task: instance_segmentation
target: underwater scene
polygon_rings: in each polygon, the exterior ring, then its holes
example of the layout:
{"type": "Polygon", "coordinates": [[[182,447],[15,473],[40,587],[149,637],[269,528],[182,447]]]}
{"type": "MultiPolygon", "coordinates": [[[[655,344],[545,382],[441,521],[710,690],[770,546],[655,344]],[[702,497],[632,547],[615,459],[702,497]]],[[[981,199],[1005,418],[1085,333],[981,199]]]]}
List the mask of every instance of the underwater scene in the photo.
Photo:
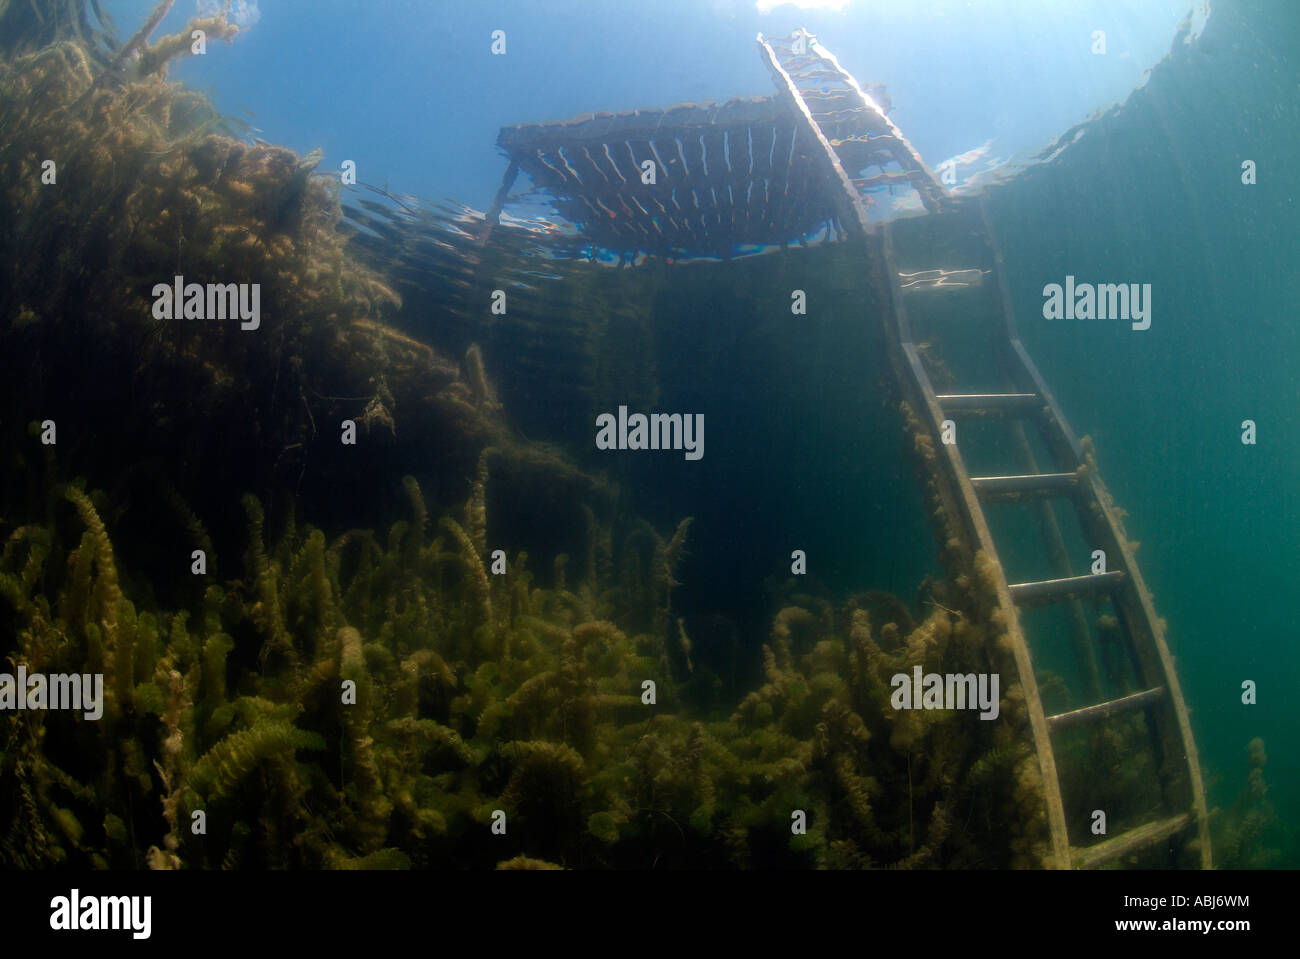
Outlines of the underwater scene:
{"type": "Polygon", "coordinates": [[[1300,562],[1300,331],[1294,159],[1300,152],[1300,11],[1285,0],[1016,3],[729,0],[638,3],[277,0],[0,0],[0,866],[5,870],[593,870],[1284,869],[1300,867],[1296,601],[1300,562]]]}

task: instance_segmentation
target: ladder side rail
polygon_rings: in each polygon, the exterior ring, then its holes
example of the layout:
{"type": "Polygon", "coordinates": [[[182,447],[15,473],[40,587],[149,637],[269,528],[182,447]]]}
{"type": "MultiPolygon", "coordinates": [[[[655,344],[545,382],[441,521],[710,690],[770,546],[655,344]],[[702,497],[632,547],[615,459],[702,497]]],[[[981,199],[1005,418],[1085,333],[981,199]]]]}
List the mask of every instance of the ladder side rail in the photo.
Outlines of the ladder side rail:
{"type": "Polygon", "coordinates": [[[778,88],[786,93],[791,99],[797,119],[821,147],[821,155],[826,161],[825,168],[833,183],[838,184],[838,188],[834,190],[832,203],[840,214],[841,223],[847,226],[852,234],[857,235],[869,233],[871,229],[865,205],[843,169],[831,145],[815,121],[797,86],[783,67],[771,46],[760,33],[757,41],[766,63],[778,88]]]}
{"type": "MultiPolygon", "coordinates": [[[[1186,704],[1154,603],[1103,484],[1093,470],[1084,469],[1082,479],[1083,503],[1078,515],[1087,535],[1120,561],[1120,568],[1128,575],[1114,602],[1124,624],[1132,652],[1136,653],[1145,684],[1163,682],[1169,690],[1168,704],[1173,709],[1178,743],[1163,722],[1157,742],[1163,744],[1167,759],[1181,751],[1185,759],[1203,869],[1213,868],[1203,779],[1186,704]]],[[[990,226],[986,201],[980,197],[980,215],[994,255],[994,268],[1003,305],[1004,320],[1014,356],[1018,359],[1024,374],[1041,396],[1052,420],[1047,431],[1049,440],[1055,435],[1055,448],[1073,457],[1077,466],[1085,464],[1083,448],[1018,336],[1001,250],[990,226]]]]}
{"type": "MultiPolygon", "coordinates": [[[[998,606],[1004,614],[1025,699],[1040,768],[1052,851],[1052,866],[1070,869],[1070,850],[1062,800],[1049,731],[1025,639],[994,546],[975,492],[955,447],[943,444],[948,482],[940,482],[940,487],[949,487],[947,494],[940,493],[950,506],[958,506],[958,514],[972,530],[972,544],[983,551],[994,567],[998,606]]],[[[846,206],[856,233],[871,237],[872,231],[863,202],[845,174],[835,152],[813,118],[796,85],[780,63],[770,44],[760,34],[757,41],[777,84],[788,92],[799,116],[822,149],[833,176],[840,182],[838,206],[846,206]]],[[[889,230],[882,231],[881,243],[889,300],[897,328],[895,332],[910,376],[906,377],[927,412],[933,430],[942,420],[942,412],[913,343],[893,260],[889,230]]]]}
{"type": "Polygon", "coordinates": [[[1120,587],[1111,594],[1129,660],[1137,667],[1139,686],[1165,685],[1169,692],[1167,701],[1147,713],[1156,755],[1161,789],[1170,808],[1175,811],[1192,810],[1200,824],[1204,801],[1197,772],[1193,772],[1194,742],[1182,720],[1185,710],[1172,663],[1162,658],[1156,638],[1161,627],[1155,617],[1153,605],[1144,605],[1141,597],[1145,589],[1136,562],[1120,528],[1100,496],[1093,477],[1085,476],[1081,491],[1082,500],[1078,515],[1085,534],[1096,547],[1102,549],[1126,575],[1120,587]]]}
{"type": "MultiPolygon", "coordinates": [[[[996,276],[996,294],[1006,336],[1002,343],[1004,368],[1011,370],[1012,383],[1022,388],[1032,386],[1039,399],[1039,410],[1052,415],[1052,400],[1043,397],[1045,384],[1034,368],[1028,377],[1016,375],[1015,346],[1019,341],[1000,249],[990,228],[983,195],[973,202],[978,204],[978,223],[982,228],[991,254],[992,268],[996,276]]],[[[1102,686],[1091,633],[1081,600],[1076,596],[1065,600],[1067,621],[1073,647],[1087,686],[1086,692],[1094,701],[1100,698],[1102,686]]],[[[1034,504],[1053,570],[1058,577],[1069,577],[1073,573],[1064,537],[1051,500],[1039,499],[1034,504]]],[[[1009,424],[1012,439],[1028,473],[1043,472],[1031,445],[1023,422],[1014,421],[1009,424]]],[[[1049,440],[1049,450],[1058,461],[1055,466],[1076,465],[1078,461],[1060,463],[1060,450],[1053,449],[1049,440]]],[[[1035,416],[1033,421],[1041,427],[1042,416],[1035,416]]]]}
{"type": "MultiPolygon", "coordinates": [[[[1024,387],[1026,380],[1037,390],[1041,387],[1041,378],[1015,376],[1016,364],[1012,356],[1012,339],[1017,333],[1002,265],[1001,254],[989,227],[982,196],[973,202],[963,202],[958,209],[968,214],[971,206],[978,206],[975,227],[982,227],[998,282],[993,307],[1002,317],[1005,336],[1001,338],[1002,366],[1010,371],[1012,383],[1024,387]]],[[[1100,699],[1102,686],[1091,633],[1081,600],[1076,596],[1064,600],[1067,623],[1075,655],[1082,672],[1090,702],[1100,699]]],[[[1037,499],[1033,504],[1054,573],[1060,578],[1073,575],[1063,533],[1050,499],[1037,499]]],[[[1014,421],[1009,424],[1012,438],[1026,473],[1035,474],[1043,472],[1028,438],[1023,422],[1014,421]]],[[[1040,411],[1044,409],[1042,394],[1038,393],[1040,411]]],[[[1042,416],[1034,416],[1035,422],[1041,424],[1042,416]]],[[[1057,450],[1048,449],[1059,459],[1057,450]]]]}
{"type": "Polygon", "coordinates": [[[864,106],[879,117],[895,139],[894,143],[890,145],[890,151],[904,169],[909,169],[909,165],[923,174],[923,180],[916,183],[917,189],[927,210],[932,213],[941,212],[948,204],[950,196],[947,190],[934,176],[932,172],[901,131],[862,89],[853,76],[842,67],[835,56],[819,44],[815,38],[810,38],[809,48],[831,66],[860,99],[864,106]]]}
{"type": "Polygon", "coordinates": [[[1169,689],[1168,703],[1173,713],[1173,729],[1168,722],[1161,723],[1161,737],[1167,759],[1182,754],[1187,772],[1192,810],[1197,820],[1197,831],[1203,868],[1212,868],[1212,853],[1208,828],[1208,811],[1198,753],[1191,729],[1189,714],[1165,635],[1164,625],[1155,612],[1153,600],[1106,492],[1098,477],[1088,476],[1085,483],[1092,491],[1093,509],[1083,511],[1083,516],[1093,515],[1092,521],[1086,524],[1094,530],[1094,535],[1106,537],[1118,556],[1127,575],[1123,586],[1116,595],[1116,604],[1136,650],[1145,681],[1162,680],[1169,689]]]}
{"type": "MultiPolygon", "coordinates": [[[[1063,803],[1051,739],[1028,647],[991,534],[975,491],[956,445],[940,443],[949,500],[957,507],[972,547],[983,552],[993,568],[997,604],[1004,617],[1023,691],[1040,770],[1053,856],[1053,865],[1058,868],[1070,869],[1070,848],[1063,803]]],[[[892,249],[891,230],[888,223],[882,231],[881,245],[890,301],[913,392],[918,396],[926,412],[932,436],[938,436],[944,416],[911,335],[892,249]]]]}

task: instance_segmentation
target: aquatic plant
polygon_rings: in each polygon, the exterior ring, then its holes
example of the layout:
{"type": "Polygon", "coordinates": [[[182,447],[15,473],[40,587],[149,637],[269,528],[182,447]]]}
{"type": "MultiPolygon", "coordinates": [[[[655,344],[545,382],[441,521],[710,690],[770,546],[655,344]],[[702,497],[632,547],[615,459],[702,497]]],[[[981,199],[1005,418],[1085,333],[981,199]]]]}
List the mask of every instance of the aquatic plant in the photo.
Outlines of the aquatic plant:
{"type": "Polygon", "coordinates": [[[62,712],[4,712],[0,726],[0,864],[152,868],[686,866],[926,867],[1041,864],[1046,841],[1041,796],[1017,687],[1005,682],[999,723],[981,723],[970,714],[890,709],[889,677],[911,670],[1014,673],[996,627],[978,558],[930,590],[937,603],[918,623],[902,601],[870,594],[841,603],[786,588],[763,650],[764,681],[725,718],[692,716],[680,688],[697,672],[689,636],[673,605],[692,521],[656,531],[609,484],[508,430],[480,350],[470,345],[461,364],[385,322],[398,300],[384,277],[353,262],[340,231],[337,186],[313,173],[318,158],[226,136],[208,101],[163,77],[176,42],[149,44],[147,23],[107,71],[74,38],[16,51],[0,68],[0,372],[11,402],[0,436],[14,459],[0,480],[0,656],[33,672],[104,674],[103,717],[92,721],[62,712]],[[180,272],[190,281],[260,282],[269,320],[257,333],[153,318],[148,291],[180,272]],[[573,520],[577,536],[513,543],[513,517],[540,504],[573,520]],[[347,459],[336,432],[344,418],[358,426],[369,455],[347,459]],[[58,446],[37,445],[40,421],[62,423],[58,446]],[[200,548],[207,571],[194,573],[175,560],[200,548]],[[40,183],[47,158],[59,167],[57,188],[40,183]]]}
{"type": "Polygon", "coordinates": [[[1264,740],[1256,736],[1246,747],[1248,772],[1247,783],[1229,808],[1212,810],[1210,819],[1218,865],[1225,869],[1255,869],[1276,867],[1281,863],[1283,838],[1276,812],[1268,796],[1269,788],[1264,777],[1267,755],[1264,740]]]}
{"type": "Polygon", "coordinates": [[[116,30],[111,17],[104,11],[97,0],[0,0],[0,58],[9,58],[67,40],[76,40],[86,49],[89,55],[105,64],[117,47],[116,30]]]}
{"type": "MultiPolygon", "coordinates": [[[[240,140],[203,95],[165,79],[166,41],[149,46],[145,28],[120,49],[120,68],[98,63],[71,37],[20,52],[0,63],[0,373],[16,401],[0,428],[5,448],[24,458],[31,448],[30,421],[59,423],[61,475],[87,477],[93,485],[134,485],[138,500],[160,496],[204,517],[218,555],[238,555],[239,497],[215,495],[205,477],[225,474],[237,490],[256,490],[275,522],[289,496],[315,515],[335,509],[358,482],[376,488],[407,472],[416,473],[440,501],[463,500],[479,457],[504,431],[497,404],[486,393],[481,355],[472,350],[465,367],[384,322],[400,301],[381,275],[356,264],[339,229],[338,182],[314,173],[320,155],[302,158],[283,148],[240,140]],[[234,323],[155,319],[151,290],[178,275],[193,283],[258,283],[263,323],[250,333],[234,323]],[[345,419],[355,422],[368,456],[348,458],[341,449],[338,434],[345,419]],[[428,443],[401,443],[407,435],[432,438],[428,443]]],[[[0,479],[4,500],[34,512],[48,480],[20,490],[8,474],[0,479]]]]}
{"type": "MultiPolygon", "coordinates": [[[[525,556],[515,556],[509,587],[486,584],[480,554],[459,523],[445,515],[431,538],[419,485],[408,479],[412,518],[395,523],[385,539],[356,530],[330,542],[308,527],[268,547],[259,503],[247,496],[248,538],[243,577],[207,587],[198,614],[139,609],[122,591],[113,547],[94,499],[73,485],[62,492],[82,531],[74,549],[60,548],[70,517],[9,534],[0,571],[1,610],[19,639],[9,658],[35,672],[104,671],[105,713],[98,723],[41,711],[7,714],[0,774],[13,825],[0,850],[7,863],[153,867],[493,865],[516,853],[567,865],[686,865],[923,866],[1029,862],[1041,843],[1031,791],[1016,785],[1035,767],[1010,724],[991,732],[965,714],[888,709],[889,676],[919,660],[929,669],[966,670],[984,656],[983,629],[940,608],[904,635],[893,622],[875,629],[864,607],[788,606],[777,615],[764,655],[768,679],[724,722],[694,722],[665,698],[650,706],[639,697],[644,679],[663,679],[662,637],[648,631],[631,637],[610,621],[585,621],[574,593],[531,586],[525,556]],[[507,836],[493,838],[489,821],[495,808],[508,815],[507,836]],[[792,836],[789,817],[798,808],[809,816],[809,832],[792,836]],[[201,811],[206,832],[191,828],[201,811]]],[[[617,588],[584,581],[589,596],[617,588]]]]}

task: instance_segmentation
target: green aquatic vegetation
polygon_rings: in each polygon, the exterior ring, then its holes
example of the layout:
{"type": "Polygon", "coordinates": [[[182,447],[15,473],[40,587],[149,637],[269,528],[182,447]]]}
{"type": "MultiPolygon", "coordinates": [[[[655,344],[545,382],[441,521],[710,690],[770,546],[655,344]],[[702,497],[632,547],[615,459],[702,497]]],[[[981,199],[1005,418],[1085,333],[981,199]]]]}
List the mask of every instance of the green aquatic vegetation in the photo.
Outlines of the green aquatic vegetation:
{"type": "MultiPolygon", "coordinates": [[[[517,854],[567,865],[939,866],[1027,860],[1036,847],[1035,793],[1016,789],[1018,744],[1006,723],[990,731],[970,714],[891,710],[881,691],[919,655],[928,669],[972,669],[982,654],[982,629],[940,608],[904,636],[893,622],[876,631],[858,600],[839,610],[809,597],[777,614],[765,652],[766,680],[724,721],[696,721],[664,690],[653,705],[642,700],[642,682],[664,680],[663,641],[651,631],[630,635],[610,620],[583,621],[556,590],[532,585],[523,556],[512,557],[515,583],[495,575],[485,589],[505,598],[485,606],[483,562],[461,525],[447,515],[432,524],[417,483],[405,482],[412,518],[394,523],[385,539],[355,530],[329,542],[320,530],[291,526],[284,539],[268,546],[260,504],[249,496],[244,577],[208,586],[197,614],[138,609],[121,587],[113,546],[93,497],[72,486],[62,495],[81,532],[59,520],[43,531],[28,525],[10,533],[3,552],[4,615],[14,621],[20,644],[10,657],[32,671],[103,670],[106,708],[99,722],[48,712],[7,713],[0,779],[14,823],[0,850],[9,864],[151,865],[156,868],[490,866],[517,854]],[[1008,830],[1022,838],[1021,858],[1008,860],[1008,830]],[[507,836],[490,833],[495,810],[506,814],[507,836]],[[807,815],[806,832],[790,831],[796,809],[807,815]]],[[[620,591],[615,581],[578,584],[593,597],[620,591]]]]}
{"type": "Polygon", "coordinates": [[[1267,755],[1264,741],[1256,736],[1246,747],[1248,774],[1246,785],[1227,809],[1213,809],[1210,820],[1218,867],[1225,869],[1246,869],[1275,868],[1284,861],[1282,850],[1288,837],[1284,836],[1276,811],[1268,797],[1269,787],[1264,777],[1267,755]]]}
{"type": "MultiPolygon", "coordinates": [[[[318,158],[235,138],[204,96],[168,80],[149,64],[164,54],[146,45],[128,70],[108,71],[77,40],[64,38],[0,60],[0,371],[17,404],[0,429],[5,448],[31,458],[27,425],[48,420],[60,424],[59,471],[88,477],[97,485],[132,482],[172,500],[175,492],[218,534],[217,549],[230,549],[238,498],[222,495],[218,521],[203,478],[234,472],[235,489],[257,489],[270,508],[278,501],[267,492],[296,489],[308,461],[325,497],[343,466],[337,456],[340,423],[351,418],[363,440],[387,454],[397,436],[433,436],[437,442],[403,454],[402,471],[433,475],[440,496],[461,500],[465,465],[505,433],[475,349],[466,368],[384,323],[400,299],[378,274],[357,265],[341,232],[338,180],[315,174],[318,158]],[[197,284],[258,283],[262,325],[251,333],[222,320],[158,320],[151,291],[178,276],[197,284]],[[245,446],[235,457],[197,440],[194,423],[245,446]]],[[[12,511],[36,511],[47,484],[36,480],[19,489],[7,474],[0,487],[12,511]]],[[[369,459],[377,471],[392,455],[369,459]]]]}
{"type": "Polygon", "coordinates": [[[1089,831],[1094,819],[1094,809],[1106,813],[1108,834],[1113,835],[1169,814],[1155,768],[1157,761],[1144,715],[1133,715],[1114,719],[1088,728],[1069,730],[1057,737],[1056,753],[1067,821],[1073,832],[1092,841],[1089,831]]]}
{"type": "Polygon", "coordinates": [[[39,49],[60,41],[77,40],[101,63],[106,63],[117,45],[115,25],[97,0],[0,0],[0,56],[9,57],[39,49]]]}
{"type": "Polygon", "coordinates": [[[207,40],[232,39],[238,32],[238,27],[228,22],[223,13],[214,16],[191,19],[182,30],[175,34],[160,38],[157,42],[140,48],[134,71],[138,76],[146,76],[157,73],[164,73],[168,64],[176,58],[192,53],[193,31],[202,30],[207,40]]]}
{"type": "Polygon", "coordinates": [[[0,713],[0,864],[140,868],[349,868],[651,866],[931,867],[1041,864],[1045,838],[1041,796],[1010,662],[999,646],[979,566],[931,589],[941,603],[918,623],[902,601],[874,593],[840,603],[787,589],[763,651],[764,681],[725,718],[693,716],[679,691],[700,672],[673,597],[690,543],[690,517],[665,532],[637,519],[611,488],[552,449],[513,438],[476,346],[459,364],[383,322],[399,301],[382,277],[354,264],[338,231],[337,187],[312,172],[317,158],[225,136],[211,104],[163,76],[176,42],[146,46],[148,28],[136,34],[112,75],[74,39],[14,50],[0,69],[0,372],[17,410],[0,428],[13,462],[0,481],[0,655],[32,672],[104,674],[103,717],[41,711],[0,713]],[[294,495],[304,476],[354,479],[368,467],[338,462],[337,423],[347,416],[374,447],[373,488],[405,504],[405,518],[341,532],[294,495]],[[269,320],[257,334],[152,318],[149,290],[181,271],[189,282],[261,282],[269,320]],[[1004,680],[1000,722],[983,724],[972,713],[891,710],[890,677],[918,665],[938,672],[1000,671],[1004,680]],[[142,538],[127,525],[145,500],[150,532],[205,551],[209,570],[178,582],[134,561],[142,538]],[[541,503],[570,506],[582,532],[560,550],[508,544],[508,512],[541,503]],[[385,455],[406,435],[434,438],[420,468],[398,470],[385,455]],[[26,425],[50,417],[65,423],[58,450],[36,447],[26,425]],[[213,457],[203,433],[244,437],[248,456],[213,457]],[[58,189],[41,186],[43,160],[58,161],[58,189]]]}

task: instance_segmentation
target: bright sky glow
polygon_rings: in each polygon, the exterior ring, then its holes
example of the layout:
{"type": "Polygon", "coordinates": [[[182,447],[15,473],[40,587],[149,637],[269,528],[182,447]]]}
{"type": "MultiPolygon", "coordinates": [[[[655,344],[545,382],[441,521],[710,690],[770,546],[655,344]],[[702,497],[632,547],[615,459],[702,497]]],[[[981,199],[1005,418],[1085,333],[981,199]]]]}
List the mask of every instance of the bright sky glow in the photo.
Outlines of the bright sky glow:
{"type": "Polygon", "coordinates": [[[844,10],[851,0],[756,0],[756,8],[760,14],[766,14],[782,6],[795,7],[801,9],[813,9],[830,11],[834,12],[844,10]]]}

